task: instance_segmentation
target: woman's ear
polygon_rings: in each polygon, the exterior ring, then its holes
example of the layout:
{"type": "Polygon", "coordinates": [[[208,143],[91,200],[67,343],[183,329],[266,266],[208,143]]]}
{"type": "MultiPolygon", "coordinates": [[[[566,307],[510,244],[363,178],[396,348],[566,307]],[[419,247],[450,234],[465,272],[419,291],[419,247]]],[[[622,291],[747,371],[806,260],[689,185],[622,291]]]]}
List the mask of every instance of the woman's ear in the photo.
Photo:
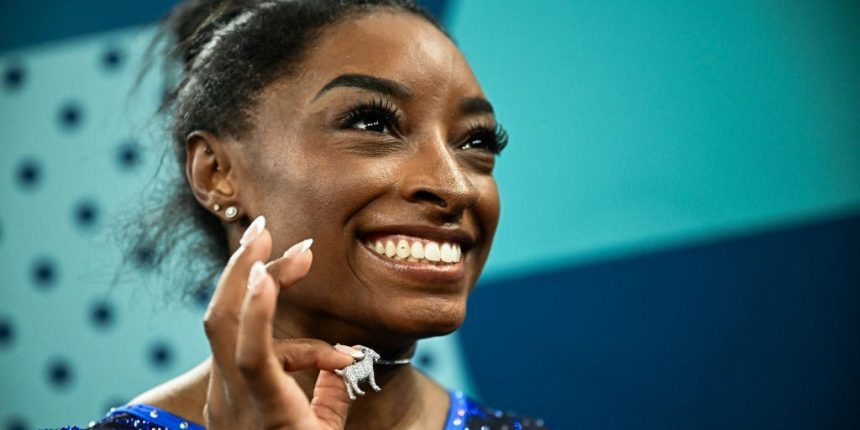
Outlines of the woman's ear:
{"type": "Polygon", "coordinates": [[[186,138],[186,175],[192,190],[199,203],[220,217],[227,219],[235,218],[235,214],[227,216],[219,212],[222,208],[237,207],[236,196],[236,188],[232,181],[230,174],[231,164],[229,155],[224,146],[224,142],[212,133],[204,131],[194,131],[186,138]]]}

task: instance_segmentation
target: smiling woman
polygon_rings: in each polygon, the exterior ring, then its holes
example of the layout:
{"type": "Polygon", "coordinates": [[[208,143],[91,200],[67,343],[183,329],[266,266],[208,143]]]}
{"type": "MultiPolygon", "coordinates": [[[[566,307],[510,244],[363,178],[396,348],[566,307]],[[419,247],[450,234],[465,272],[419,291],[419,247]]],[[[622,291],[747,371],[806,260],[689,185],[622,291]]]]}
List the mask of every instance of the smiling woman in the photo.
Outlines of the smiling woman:
{"type": "Polygon", "coordinates": [[[236,429],[387,428],[542,428],[542,423],[487,408],[439,385],[409,365],[417,340],[450,333],[463,323],[468,298],[486,261],[499,218],[500,201],[492,168],[508,140],[462,53],[429,15],[405,0],[360,1],[196,1],[179,6],[165,22],[175,41],[167,55],[181,64],[183,75],[165,102],[172,119],[174,151],[185,178],[158,223],[146,226],[132,247],[156,249],[158,263],[188,235],[175,233],[187,224],[206,233],[197,249],[205,249],[219,278],[204,321],[213,356],[184,375],[140,395],[92,428],[236,429]]]}

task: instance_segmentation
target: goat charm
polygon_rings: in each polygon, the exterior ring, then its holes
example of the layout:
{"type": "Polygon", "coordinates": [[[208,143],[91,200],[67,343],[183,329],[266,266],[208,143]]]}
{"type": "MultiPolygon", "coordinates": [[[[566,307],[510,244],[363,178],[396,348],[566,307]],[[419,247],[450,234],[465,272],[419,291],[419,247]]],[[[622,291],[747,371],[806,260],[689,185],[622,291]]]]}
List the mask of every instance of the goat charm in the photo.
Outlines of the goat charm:
{"type": "Polygon", "coordinates": [[[335,373],[343,378],[349,396],[351,400],[356,400],[356,393],[361,396],[366,393],[359,388],[359,382],[367,380],[372,388],[377,392],[382,389],[376,383],[374,377],[374,363],[380,359],[380,355],[370,348],[363,346],[358,347],[364,354],[364,358],[342,369],[335,369],[335,373]]]}

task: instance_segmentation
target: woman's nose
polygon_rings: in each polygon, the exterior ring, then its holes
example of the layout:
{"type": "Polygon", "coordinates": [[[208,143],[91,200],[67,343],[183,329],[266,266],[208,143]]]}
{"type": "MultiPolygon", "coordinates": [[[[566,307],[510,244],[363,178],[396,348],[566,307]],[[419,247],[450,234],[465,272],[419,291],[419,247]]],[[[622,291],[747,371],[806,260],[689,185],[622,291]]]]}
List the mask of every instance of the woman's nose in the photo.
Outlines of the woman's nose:
{"type": "Polygon", "coordinates": [[[405,165],[401,192],[404,199],[411,202],[423,205],[450,216],[458,217],[467,209],[477,204],[480,197],[479,191],[470,179],[468,173],[456,158],[448,144],[444,142],[434,144],[423,145],[415,155],[405,165]]]}

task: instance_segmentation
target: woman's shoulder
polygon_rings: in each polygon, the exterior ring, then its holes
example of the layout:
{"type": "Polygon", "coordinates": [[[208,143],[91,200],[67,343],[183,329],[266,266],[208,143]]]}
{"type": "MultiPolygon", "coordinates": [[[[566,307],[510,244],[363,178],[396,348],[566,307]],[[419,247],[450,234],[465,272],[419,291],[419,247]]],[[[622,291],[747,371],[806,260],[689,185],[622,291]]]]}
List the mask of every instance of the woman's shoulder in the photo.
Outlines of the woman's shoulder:
{"type": "MultiPolygon", "coordinates": [[[[450,391],[451,403],[446,422],[445,430],[462,430],[469,429],[492,430],[542,430],[550,428],[540,419],[529,418],[483,405],[460,392],[450,391]]],[[[101,421],[91,423],[87,430],[204,430],[203,426],[154,406],[145,404],[135,404],[111,410],[101,421]]],[[[85,430],[78,427],[65,427],[59,430],[85,430]]]]}
{"type": "Polygon", "coordinates": [[[205,430],[203,426],[154,406],[145,404],[135,404],[113,409],[101,420],[92,422],[85,428],[75,426],[65,427],[58,430],[205,430]]]}
{"type": "MultiPolygon", "coordinates": [[[[542,430],[551,428],[541,419],[526,417],[510,412],[486,406],[458,391],[448,391],[451,402],[444,430],[462,430],[469,429],[492,430],[542,430]]],[[[58,430],[201,430],[205,430],[202,425],[149,404],[132,404],[113,409],[101,420],[92,422],[85,428],[74,426],[64,427],[58,430]]]]}
{"type": "Polygon", "coordinates": [[[451,391],[451,405],[445,430],[477,429],[484,430],[537,430],[550,429],[543,419],[526,417],[510,412],[486,406],[458,391],[451,391]]]}
{"type": "Polygon", "coordinates": [[[64,427],[58,430],[124,430],[128,429],[143,430],[204,430],[203,426],[196,423],[195,418],[200,421],[208,383],[208,369],[211,361],[208,359],[192,369],[137,396],[126,405],[112,409],[100,420],[91,422],[88,426],[83,428],[75,426],[64,427]]]}

